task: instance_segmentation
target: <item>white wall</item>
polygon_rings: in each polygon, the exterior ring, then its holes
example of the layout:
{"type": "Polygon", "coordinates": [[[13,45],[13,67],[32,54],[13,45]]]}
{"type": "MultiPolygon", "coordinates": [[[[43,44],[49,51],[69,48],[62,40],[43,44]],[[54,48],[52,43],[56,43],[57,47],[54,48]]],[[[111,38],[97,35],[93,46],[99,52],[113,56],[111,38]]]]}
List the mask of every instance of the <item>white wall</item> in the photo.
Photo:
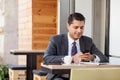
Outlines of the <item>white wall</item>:
{"type": "Polygon", "coordinates": [[[120,8],[119,10],[120,4],[120,0],[111,0],[110,5],[110,32],[109,36],[110,34],[109,38],[110,36],[109,41],[109,54],[112,55],[119,56],[119,58],[110,57],[110,62],[112,63],[116,63],[120,64],[120,8]]]}
{"type": "Polygon", "coordinates": [[[92,24],[93,26],[92,21],[92,0],[75,0],[75,12],[80,12],[81,13],[85,16],[86,20],[85,25],[85,30],[84,34],[88,36],[92,37],[92,24]]]}
{"type": "Polygon", "coordinates": [[[17,57],[18,56],[12,55],[10,54],[10,50],[14,49],[18,49],[18,33],[17,35],[18,31],[18,7],[17,9],[18,5],[18,0],[8,0],[10,1],[6,0],[5,1],[5,10],[6,12],[5,19],[4,34],[4,51],[3,60],[4,64],[16,64],[14,65],[18,64],[17,57]]]}
{"type": "Polygon", "coordinates": [[[110,49],[109,53],[112,55],[115,55],[120,56],[120,51],[119,53],[120,49],[120,8],[119,10],[120,4],[120,0],[111,0],[110,4],[111,2],[110,7],[110,39],[109,37],[110,43],[110,49]]]}

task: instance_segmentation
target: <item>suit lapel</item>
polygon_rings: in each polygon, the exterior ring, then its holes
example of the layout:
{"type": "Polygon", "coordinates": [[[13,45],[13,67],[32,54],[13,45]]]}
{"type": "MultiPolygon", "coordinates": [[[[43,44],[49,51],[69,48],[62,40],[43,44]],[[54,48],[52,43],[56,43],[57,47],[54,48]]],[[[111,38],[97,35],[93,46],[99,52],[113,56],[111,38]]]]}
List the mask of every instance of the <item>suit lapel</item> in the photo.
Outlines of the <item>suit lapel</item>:
{"type": "Polygon", "coordinates": [[[80,47],[81,52],[84,52],[85,50],[85,45],[83,40],[82,37],[79,39],[79,40],[80,45],[79,43],[80,47]]]}
{"type": "Polygon", "coordinates": [[[63,51],[65,55],[68,55],[68,38],[66,33],[63,38],[63,43],[64,41],[63,48],[64,51],[63,51]]]}

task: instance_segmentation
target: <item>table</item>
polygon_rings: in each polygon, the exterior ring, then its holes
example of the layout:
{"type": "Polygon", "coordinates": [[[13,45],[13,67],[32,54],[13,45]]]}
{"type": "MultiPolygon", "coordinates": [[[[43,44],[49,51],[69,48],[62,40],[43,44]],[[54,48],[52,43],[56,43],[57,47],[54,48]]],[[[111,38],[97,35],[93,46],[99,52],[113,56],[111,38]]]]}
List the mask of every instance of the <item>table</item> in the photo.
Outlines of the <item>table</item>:
{"type": "Polygon", "coordinates": [[[37,55],[43,55],[44,53],[44,51],[42,50],[11,50],[10,53],[14,55],[26,55],[27,59],[26,62],[27,71],[26,80],[33,80],[33,75],[32,70],[35,69],[36,69],[36,63],[37,55]]]}
{"type": "Polygon", "coordinates": [[[71,70],[71,69],[75,69],[88,68],[120,68],[120,65],[119,64],[115,64],[105,63],[98,65],[100,64],[82,64],[78,65],[80,64],[76,64],[64,65],[65,64],[61,65],[46,65],[42,63],[41,64],[41,70],[42,70],[49,73],[56,74],[70,74],[71,70]]]}

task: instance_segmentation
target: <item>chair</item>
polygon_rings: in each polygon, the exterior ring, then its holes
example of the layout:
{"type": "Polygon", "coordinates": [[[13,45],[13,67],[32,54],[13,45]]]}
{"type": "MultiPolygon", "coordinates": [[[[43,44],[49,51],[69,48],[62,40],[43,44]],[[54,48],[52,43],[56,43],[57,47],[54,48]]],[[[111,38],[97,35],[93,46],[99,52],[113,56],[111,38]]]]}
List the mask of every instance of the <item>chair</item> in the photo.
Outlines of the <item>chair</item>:
{"type": "Polygon", "coordinates": [[[26,66],[22,65],[16,65],[18,66],[14,65],[9,65],[9,80],[20,80],[18,79],[22,80],[26,80],[26,66]]]}
{"type": "Polygon", "coordinates": [[[40,68],[33,70],[33,80],[46,80],[47,76],[46,77],[47,73],[39,69],[41,69],[41,62],[43,62],[43,55],[39,55],[37,58],[39,64],[38,67],[40,68]]]}
{"type": "Polygon", "coordinates": [[[120,68],[82,68],[80,69],[71,69],[70,80],[120,80],[120,68]]]}
{"type": "Polygon", "coordinates": [[[33,70],[33,76],[34,76],[33,80],[46,80],[46,77],[47,73],[41,70],[33,70]]]}

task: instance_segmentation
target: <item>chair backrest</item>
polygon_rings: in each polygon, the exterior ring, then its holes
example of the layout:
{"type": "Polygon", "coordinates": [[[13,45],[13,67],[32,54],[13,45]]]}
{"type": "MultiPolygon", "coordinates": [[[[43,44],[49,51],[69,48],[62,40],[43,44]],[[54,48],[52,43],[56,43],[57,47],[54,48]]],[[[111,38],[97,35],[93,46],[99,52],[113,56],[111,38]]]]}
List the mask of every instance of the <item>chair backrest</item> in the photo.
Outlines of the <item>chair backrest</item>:
{"type": "Polygon", "coordinates": [[[120,80],[120,68],[82,68],[80,69],[71,69],[70,80],[120,80]]]}

